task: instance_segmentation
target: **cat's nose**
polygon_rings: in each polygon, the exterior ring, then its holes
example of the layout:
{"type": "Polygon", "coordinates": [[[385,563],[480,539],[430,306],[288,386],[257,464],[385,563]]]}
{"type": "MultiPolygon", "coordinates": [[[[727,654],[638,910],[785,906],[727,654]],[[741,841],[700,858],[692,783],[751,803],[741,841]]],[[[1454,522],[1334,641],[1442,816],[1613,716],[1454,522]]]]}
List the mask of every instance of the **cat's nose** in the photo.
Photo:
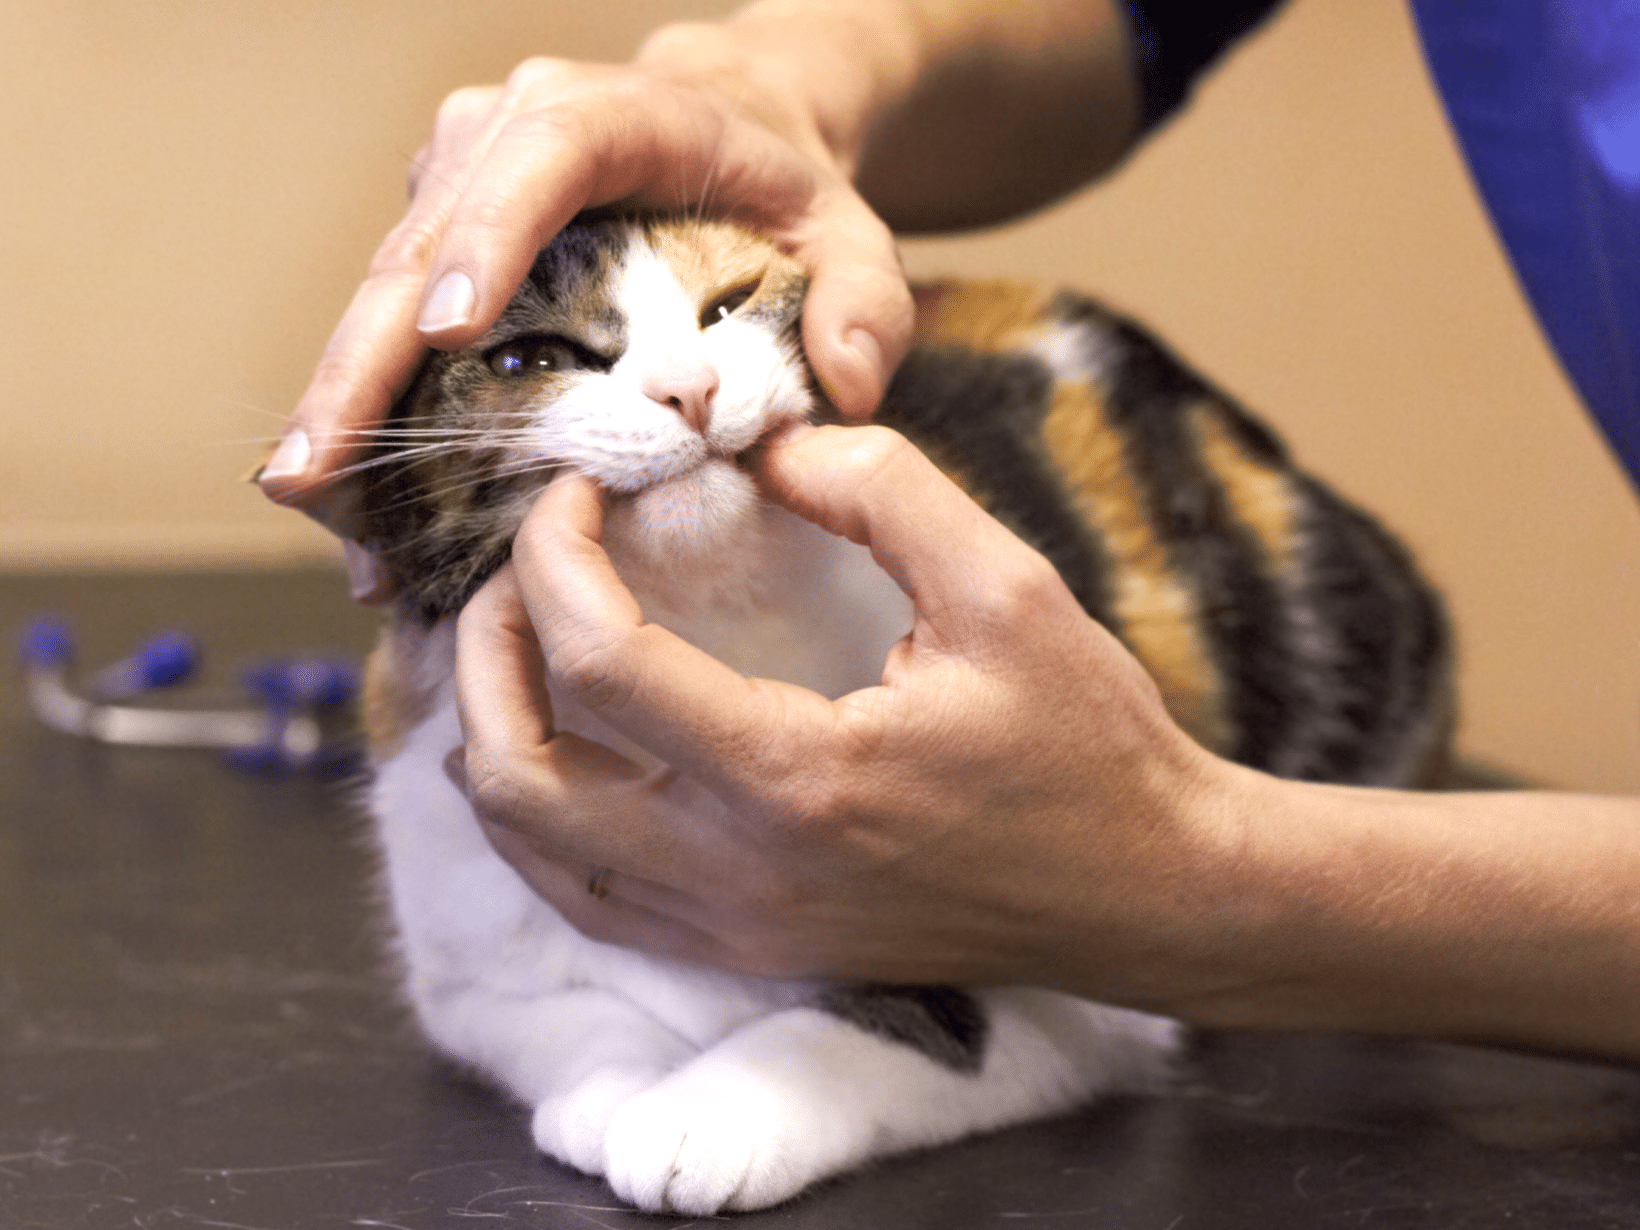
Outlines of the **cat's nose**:
{"type": "Polygon", "coordinates": [[[696,432],[704,435],[711,418],[712,400],[718,388],[718,376],[714,366],[703,359],[679,358],[658,365],[647,373],[642,382],[642,392],[652,400],[675,409],[696,432]]]}

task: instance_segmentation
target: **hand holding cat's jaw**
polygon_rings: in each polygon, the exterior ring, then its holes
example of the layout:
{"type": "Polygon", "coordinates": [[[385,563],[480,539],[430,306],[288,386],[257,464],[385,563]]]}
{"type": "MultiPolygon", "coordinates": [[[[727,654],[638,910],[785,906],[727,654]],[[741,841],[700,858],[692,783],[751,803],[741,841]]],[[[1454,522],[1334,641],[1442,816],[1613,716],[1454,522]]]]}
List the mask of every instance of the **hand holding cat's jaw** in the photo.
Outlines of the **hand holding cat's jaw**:
{"type": "MultiPolygon", "coordinates": [[[[596,489],[584,479],[560,480],[540,499],[515,544],[513,567],[474,598],[461,621],[458,680],[474,810],[514,833],[497,847],[554,906],[592,936],[695,961],[769,974],[825,974],[892,981],[1031,981],[1067,987],[1085,974],[1063,951],[1087,934],[1068,924],[1086,898],[1141,905],[1144,924],[1174,900],[1170,882],[1143,888],[1143,859],[1156,858],[1170,875],[1190,852],[1188,828],[1170,809],[1210,758],[1171,725],[1147,676],[1081,610],[1045,564],[890,431],[823,427],[771,445],[764,485],[793,511],[866,543],[916,601],[916,631],[892,652],[882,684],[831,702],[803,689],[745,678],[662,630],[647,625],[599,546],[601,508],[596,489]],[[546,664],[590,710],[682,772],[643,777],[631,763],[582,738],[550,735],[524,681],[546,664]],[[587,892],[590,868],[611,868],[603,900],[587,892]]],[[[1154,996],[1122,972],[1124,947],[1145,944],[1140,924],[1100,916],[1103,990],[1116,999],[1154,996]]]]}

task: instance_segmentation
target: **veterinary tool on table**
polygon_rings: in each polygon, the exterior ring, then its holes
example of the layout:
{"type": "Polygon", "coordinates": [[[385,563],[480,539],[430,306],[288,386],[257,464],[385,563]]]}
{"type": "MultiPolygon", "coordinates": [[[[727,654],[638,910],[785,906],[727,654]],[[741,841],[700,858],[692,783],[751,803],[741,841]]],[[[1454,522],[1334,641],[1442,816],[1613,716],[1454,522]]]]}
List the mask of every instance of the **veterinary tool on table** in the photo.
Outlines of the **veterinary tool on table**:
{"type": "Polygon", "coordinates": [[[247,666],[240,680],[257,707],[210,709],[173,708],[127,703],[147,692],[179,686],[192,675],[201,657],[196,641],[185,633],[169,632],[151,638],[124,659],[91,674],[79,691],[70,682],[75,642],[66,621],[45,616],[24,630],[19,646],[32,708],[47,727],[100,742],[133,746],[222,749],[236,767],[262,772],[288,770],[340,772],[358,763],[354,701],[360,684],[357,665],[344,659],[324,657],[273,659],[247,666]]]}

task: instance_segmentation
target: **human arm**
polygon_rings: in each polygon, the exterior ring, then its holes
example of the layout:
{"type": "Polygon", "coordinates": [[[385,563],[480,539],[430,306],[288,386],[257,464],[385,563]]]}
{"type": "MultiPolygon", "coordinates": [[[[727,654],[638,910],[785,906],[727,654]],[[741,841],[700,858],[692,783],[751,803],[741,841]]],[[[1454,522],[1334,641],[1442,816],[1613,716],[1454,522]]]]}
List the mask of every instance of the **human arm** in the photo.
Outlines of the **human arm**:
{"type": "Polygon", "coordinates": [[[979,223],[1041,203],[1111,164],[1134,136],[1136,111],[1122,19],[1108,0],[761,0],[722,23],[676,25],[657,31],[630,65],[615,67],[536,58],[520,66],[502,87],[458,91],[443,104],[432,140],[417,160],[410,210],[382,246],[339,325],[262,481],[269,496],[305,509],[345,536],[353,529],[350,490],[334,481],[408,379],[425,346],[459,347],[479,338],[512,293],[538,248],[581,208],[604,205],[670,210],[698,207],[751,224],[790,250],[812,274],[804,315],[804,348],[828,397],[848,419],[868,418],[909,338],[910,301],[888,228],[851,184],[861,159],[871,152],[869,179],[893,221],[908,225],[979,223]],[[978,82],[991,94],[981,109],[963,100],[978,82]],[[1027,165],[1049,140],[1055,143],[1045,169],[1027,165]]]}
{"type": "Polygon", "coordinates": [[[1640,1057],[1640,803],[1547,794],[1409,794],[1278,781],[1214,758],[1181,734],[1136,662],[1077,606],[1046,564],[886,431],[826,429],[771,449],[762,475],[769,495],[827,528],[864,542],[913,598],[917,625],[888,661],[882,685],[832,702],[788,686],[744,679],[643,620],[598,547],[600,500],[584,479],[555,484],[529,517],[510,567],[463,614],[458,659],[470,794],[498,849],[572,922],[598,937],[757,973],[816,973],[896,982],[1031,983],[1173,1015],[1202,1026],[1350,1030],[1640,1057]],[[604,719],[681,771],[648,777],[603,748],[551,731],[542,664],[604,719]],[[610,867],[602,899],[586,891],[592,868],[610,867]]]}

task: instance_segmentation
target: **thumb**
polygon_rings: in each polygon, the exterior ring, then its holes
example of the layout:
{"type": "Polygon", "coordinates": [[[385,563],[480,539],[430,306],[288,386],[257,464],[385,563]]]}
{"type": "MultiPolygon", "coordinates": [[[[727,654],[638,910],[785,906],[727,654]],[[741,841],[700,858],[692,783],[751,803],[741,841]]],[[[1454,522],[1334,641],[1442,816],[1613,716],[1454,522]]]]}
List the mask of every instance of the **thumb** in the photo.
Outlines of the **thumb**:
{"type": "Polygon", "coordinates": [[[859,198],[850,191],[838,194],[837,202],[813,221],[813,241],[799,244],[796,254],[810,272],[810,287],[804,302],[803,335],[805,353],[827,397],[846,421],[868,422],[906,350],[912,330],[914,306],[890,231],[859,198]]]}
{"type": "Polygon", "coordinates": [[[828,531],[868,546],[874,559],[912,600],[916,618],[915,637],[923,648],[980,653],[1017,632],[1021,616],[1036,620],[1061,615],[1081,620],[1081,609],[1047,560],[989,515],[905,438],[885,427],[824,427],[795,433],[772,442],[761,460],[759,479],[768,498],[828,531]]]}

